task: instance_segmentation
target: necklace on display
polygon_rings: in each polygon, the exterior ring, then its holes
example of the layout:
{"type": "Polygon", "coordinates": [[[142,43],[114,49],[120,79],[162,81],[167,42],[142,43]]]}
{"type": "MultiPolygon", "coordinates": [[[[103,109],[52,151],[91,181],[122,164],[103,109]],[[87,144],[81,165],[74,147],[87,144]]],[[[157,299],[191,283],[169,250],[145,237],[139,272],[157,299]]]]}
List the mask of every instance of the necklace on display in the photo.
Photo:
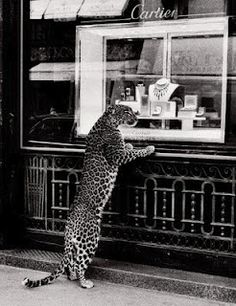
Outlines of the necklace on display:
{"type": "Polygon", "coordinates": [[[168,91],[170,83],[171,82],[167,79],[163,78],[159,80],[154,84],[153,94],[159,99],[165,95],[168,91]]]}

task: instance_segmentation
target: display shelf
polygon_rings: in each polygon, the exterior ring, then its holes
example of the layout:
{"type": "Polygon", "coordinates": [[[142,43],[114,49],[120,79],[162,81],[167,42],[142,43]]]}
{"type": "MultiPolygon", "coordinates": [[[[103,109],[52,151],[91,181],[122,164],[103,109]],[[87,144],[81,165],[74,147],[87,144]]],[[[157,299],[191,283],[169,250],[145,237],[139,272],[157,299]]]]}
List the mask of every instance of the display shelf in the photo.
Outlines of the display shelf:
{"type": "Polygon", "coordinates": [[[198,128],[194,128],[194,130],[185,131],[179,130],[175,130],[169,129],[171,130],[148,128],[135,128],[124,126],[122,126],[121,129],[122,134],[125,135],[125,139],[130,140],[147,141],[155,141],[155,140],[159,141],[163,140],[164,141],[171,141],[175,142],[180,140],[180,136],[183,141],[192,142],[200,141],[209,142],[217,142],[220,136],[220,129],[216,128],[206,128],[202,129],[198,128]]]}
{"type": "Polygon", "coordinates": [[[161,127],[162,129],[166,129],[169,125],[169,121],[181,121],[182,123],[181,130],[185,131],[192,130],[193,130],[194,126],[193,127],[194,121],[204,121],[207,119],[204,117],[199,117],[187,118],[171,117],[167,117],[149,116],[137,116],[138,120],[142,120],[157,121],[161,121],[161,127]]]}
{"type": "Polygon", "coordinates": [[[118,72],[120,73],[114,72],[115,75],[112,75],[112,71],[108,71],[107,77],[110,79],[114,79],[115,77],[115,80],[122,79],[135,79],[133,80],[142,79],[157,79],[162,77],[162,75],[158,75],[152,74],[148,75],[142,74],[129,74],[118,72]]]}
{"type": "Polygon", "coordinates": [[[188,117],[184,118],[176,117],[166,117],[162,116],[164,117],[156,116],[139,116],[138,114],[137,118],[139,119],[146,120],[176,120],[180,121],[189,120],[198,121],[202,121],[206,120],[206,117],[194,117],[192,118],[188,117]]]}

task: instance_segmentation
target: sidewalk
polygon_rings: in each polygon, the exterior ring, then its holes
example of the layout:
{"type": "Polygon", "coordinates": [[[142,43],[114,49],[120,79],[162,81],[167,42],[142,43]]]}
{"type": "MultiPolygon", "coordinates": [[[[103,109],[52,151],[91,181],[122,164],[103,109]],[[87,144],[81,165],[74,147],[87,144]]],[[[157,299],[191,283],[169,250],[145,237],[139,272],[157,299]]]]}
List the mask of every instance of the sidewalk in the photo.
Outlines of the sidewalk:
{"type": "Polygon", "coordinates": [[[235,305],[235,304],[216,302],[208,300],[177,295],[168,293],[157,292],[157,291],[115,284],[94,280],[95,284],[95,288],[87,290],[80,288],[76,281],[72,282],[67,280],[64,276],[60,278],[53,283],[49,285],[33,289],[29,289],[22,286],[21,282],[26,276],[33,279],[46,276],[48,273],[32,270],[0,265],[0,304],[6,306],[54,306],[134,306],[180,306],[206,306],[235,305]]]}
{"type": "MultiPolygon", "coordinates": [[[[236,303],[236,279],[199,273],[143,265],[116,261],[108,259],[104,259],[95,257],[89,269],[87,274],[99,284],[104,282],[111,283],[113,288],[120,288],[120,286],[133,286],[128,291],[141,292],[146,289],[151,290],[150,292],[155,292],[159,297],[159,292],[168,297],[174,294],[190,297],[210,300],[215,301],[219,301],[219,304],[212,305],[221,305],[220,302],[228,303],[236,303]]],[[[15,249],[11,250],[0,250],[0,265],[11,266],[28,269],[32,269],[46,272],[55,270],[58,266],[62,255],[61,253],[32,249],[15,249]]],[[[33,279],[38,279],[37,271],[30,271],[30,275],[33,275],[33,279]]],[[[168,304],[164,303],[159,305],[177,305],[175,304],[168,304]]],[[[114,300],[119,302],[119,296],[114,300]]],[[[127,296],[121,292],[121,296],[127,296]]],[[[0,305],[3,305],[0,299],[0,305]]],[[[104,297],[107,296],[103,292],[104,297]]],[[[76,287],[76,290],[81,289],[76,287]]],[[[93,291],[96,291],[96,287],[93,291]]]]}

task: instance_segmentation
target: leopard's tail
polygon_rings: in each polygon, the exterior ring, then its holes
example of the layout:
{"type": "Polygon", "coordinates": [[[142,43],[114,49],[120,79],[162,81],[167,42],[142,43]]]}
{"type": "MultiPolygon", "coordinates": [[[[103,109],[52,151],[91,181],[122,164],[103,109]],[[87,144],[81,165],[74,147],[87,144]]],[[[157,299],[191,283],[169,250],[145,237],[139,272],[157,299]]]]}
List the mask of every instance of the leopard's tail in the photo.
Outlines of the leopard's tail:
{"type": "Polygon", "coordinates": [[[65,266],[63,262],[64,261],[62,261],[58,268],[48,276],[42,279],[38,280],[30,280],[29,278],[25,278],[22,282],[22,285],[27,286],[25,287],[32,288],[37,287],[49,284],[50,283],[56,279],[62,274],[63,274],[65,270],[65,266]]]}

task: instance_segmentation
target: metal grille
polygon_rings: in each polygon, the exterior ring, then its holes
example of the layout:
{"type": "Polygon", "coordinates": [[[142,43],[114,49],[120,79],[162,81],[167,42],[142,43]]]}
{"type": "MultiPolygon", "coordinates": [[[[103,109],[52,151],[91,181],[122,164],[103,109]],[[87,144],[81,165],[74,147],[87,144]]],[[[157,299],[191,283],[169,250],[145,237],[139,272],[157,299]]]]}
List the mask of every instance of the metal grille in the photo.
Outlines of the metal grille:
{"type": "Polygon", "coordinates": [[[28,229],[52,232],[62,234],[64,230],[65,221],[69,207],[72,202],[75,195],[78,190],[79,185],[79,181],[82,165],[82,159],[77,158],[71,159],[55,156],[44,156],[39,155],[35,156],[29,156],[25,158],[25,215],[27,227],[28,229]]]}
{"type": "Polygon", "coordinates": [[[47,192],[46,187],[47,189],[47,159],[40,157],[36,156],[26,160],[25,175],[25,211],[27,215],[33,217],[38,218],[42,218],[46,216],[47,206],[47,202],[46,198],[47,192]]]}
{"type": "MultiPolygon", "coordinates": [[[[114,192],[104,211],[102,233],[103,239],[113,239],[125,241],[133,241],[140,244],[156,246],[163,245],[168,247],[196,249],[202,251],[217,251],[231,254],[235,252],[235,216],[234,212],[235,200],[235,166],[227,164],[217,164],[202,162],[192,162],[144,160],[140,160],[121,169],[114,192]]],[[[64,225],[69,206],[78,190],[80,173],[82,166],[82,160],[77,157],[49,156],[27,156],[25,164],[26,168],[25,187],[27,191],[26,196],[26,217],[28,229],[52,232],[63,235],[64,225]],[[33,170],[42,173],[46,173],[46,179],[37,181],[38,187],[28,188],[29,176],[33,170]],[[30,200],[38,196],[39,190],[45,193],[36,204],[40,206],[35,210],[35,202],[30,200]],[[46,160],[43,164],[44,170],[40,169],[41,161],[37,170],[35,159],[46,160]],[[44,214],[37,214],[37,212],[44,212],[44,214]]]]}

